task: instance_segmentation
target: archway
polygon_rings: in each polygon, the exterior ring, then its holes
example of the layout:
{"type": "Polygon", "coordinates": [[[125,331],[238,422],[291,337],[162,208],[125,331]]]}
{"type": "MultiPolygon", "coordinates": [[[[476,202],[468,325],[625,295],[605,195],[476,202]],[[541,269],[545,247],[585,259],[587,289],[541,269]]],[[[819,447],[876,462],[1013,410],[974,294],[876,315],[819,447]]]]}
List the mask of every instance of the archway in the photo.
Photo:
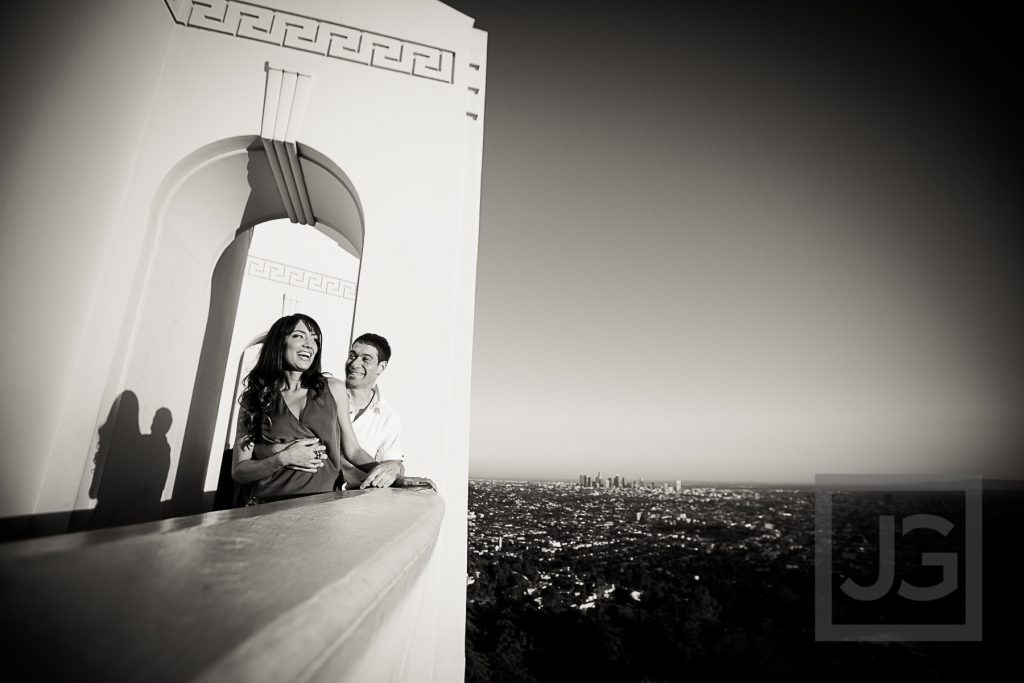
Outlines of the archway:
{"type": "Polygon", "coordinates": [[[232,291],[217,294],[217,270],[212,301],[220,297],[237,301],[230,346],[227,356],[205,484],[204,509],[210,509],[210,497],[214,498],[213,509],[229,507],[235,489],[230,477],[229,451],[233,444],[242,380],[254,364],[269,324],[280,316],[303,312],[319,322],[323,347],[322,368],[338,377],[343,371],[348,345],[351,338],[360,261],[357,256],[342,248],[329,236],[311,226],[293,224],[283,219],[258,225],[239,236],[225,252],[221,262],[227,260],[239,241],[249,247],[239,295],[232,291]]]}
{"type": "MultiPolygon", "coordinates": [[[[249,136],[222,140],[202,148],[183,160],[167,175],[155,202],[147,242],[148,263],[141,264],[137,287],[137,306],[126,321],[132,335],[129,352],[110,380],[117,391],[133,391],[140,410],[132,417],[113,407],[111,413],[116,425],[161,410],[180,426],[166,434],[171,456],[170,472],[163,490],[164,516],[198,513],[204,510],[204,489],[233,325],[253,226],[285,217],[319,231],[355,258],[361,257],[363,238],[362,209],[354,187],[338,166],[313,149],[296,144],[288,150],[291,161],[287,183],[282,179],[280,163],[274,169],[274,148],[259,138],[249,136]],[[306,210],[296,220],[297,191],[306,210]]],[[[96,462],[109,455],[98,450],[96,462]]],[[[101,442],[98,449],[111,447],[101,442]]]]}

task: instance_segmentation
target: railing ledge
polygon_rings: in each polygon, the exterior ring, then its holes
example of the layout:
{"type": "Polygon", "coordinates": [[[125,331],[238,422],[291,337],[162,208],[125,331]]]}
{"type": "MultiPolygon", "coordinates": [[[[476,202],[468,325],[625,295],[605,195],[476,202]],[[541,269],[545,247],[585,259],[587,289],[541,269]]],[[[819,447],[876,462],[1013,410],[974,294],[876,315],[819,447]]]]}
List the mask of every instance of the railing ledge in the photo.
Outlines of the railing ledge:
{"type": "MultiPolygon", "coordinates": [[[[385,489],[331,493],[280,503],[122,528],[10,543],[0,547],[0,608],[4,615],[3,650],[9,650],[6,660],[19,674],[30,680],[295,681],[324,677],[323,667],[358,659],[390,607],[413,582],[432,550],[445,509],[441,497],[429,490],[385,489]]],[[[343,680],[344,672],[336,671],[329,678],[343,680]]]]}

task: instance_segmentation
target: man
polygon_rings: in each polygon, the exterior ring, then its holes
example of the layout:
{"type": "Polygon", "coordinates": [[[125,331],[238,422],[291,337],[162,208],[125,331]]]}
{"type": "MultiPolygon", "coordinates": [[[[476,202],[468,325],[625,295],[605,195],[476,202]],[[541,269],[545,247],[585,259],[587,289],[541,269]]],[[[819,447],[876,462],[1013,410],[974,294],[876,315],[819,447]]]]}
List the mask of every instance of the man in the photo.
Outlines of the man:
{"type": "Polygon", "coordinates": [[[398,415],[383,396],[376,382],[386,368],[391,357],[391,347],[385,338],[377,334],[368,333],[360,336],[352,343],[347,360],[345,381],[349,396],[350,416],[357,440],[362,448],[379,463],[365,474],[354,466],[342,463],[342,475],[348,488],[387,487],[398,481],[401,486],[404,475],[404,451],[401,444],[401,422],[398,415]]]}

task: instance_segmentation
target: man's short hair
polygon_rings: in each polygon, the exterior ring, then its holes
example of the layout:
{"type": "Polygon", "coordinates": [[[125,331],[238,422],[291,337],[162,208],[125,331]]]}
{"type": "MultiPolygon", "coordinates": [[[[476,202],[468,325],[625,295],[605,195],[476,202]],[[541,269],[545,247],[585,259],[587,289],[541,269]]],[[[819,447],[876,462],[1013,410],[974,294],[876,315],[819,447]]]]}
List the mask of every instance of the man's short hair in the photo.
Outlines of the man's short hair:
{"type": "Polygon", "coordinates": [[[391,354],[391,348],[387,340],[382,336],[372,333],[365,333],[354,339],[353,344],[360,343],[372,346],[377,350],[378,362],[386,362],[390,360],[391,354]]]}

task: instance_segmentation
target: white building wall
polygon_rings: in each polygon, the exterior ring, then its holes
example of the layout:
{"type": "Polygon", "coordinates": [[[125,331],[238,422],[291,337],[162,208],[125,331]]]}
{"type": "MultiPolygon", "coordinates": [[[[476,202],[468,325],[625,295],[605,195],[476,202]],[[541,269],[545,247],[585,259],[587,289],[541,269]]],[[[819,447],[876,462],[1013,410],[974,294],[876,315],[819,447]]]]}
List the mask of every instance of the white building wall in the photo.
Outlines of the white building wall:
{"type": "MultiPolygon", "coordinates": [[[[96,388],[105,385],[113,348],[92,357],[95,347],[113,347],[120,335],[121,314],[128,293],[125,285],[101,302],[96,301],[101,278],[118,272],[130,279],[145,231],[140,229],[115,241],[117,221],[123,210],[128,182],[135,169],[140,142],[173,31],[162,16],[136,3],[126,3],[119,13],[97,13],[83,3],[55,3],[50,7],[17,5],[9,25],[19,30],[18,39],[2,41],[6,89],[3,129],[14,144],[0,163],[0,283],[6,320],[0,333],[4,348],[26,350],[3,355],[2,370],[8,394],[0,422],[6,452],[0,460],[0,516],[55,509],[39,498],[47,477],[60,478],[67,474],[77,489],[81,469],[50,471],[50,454],[72,450],[75,461],[83,459],[100,409],[96,388]],[[97,323],[107,325],[107,338],[86,348],[86,330],[97,323]],[[93,386],[87,399],[70,391],[75,384],[93,386]],[[111,314],[115,324],[94,317],[98,312],[111,314]]],[[[69,507],[73,496],[60,502],[69,507]]]]}
{"type": "MultiPolygon", "coordinates": [[[[313,75],[311,97],[294,139],[332,161],[351,181],[361,201],[365,231],[354,331],[377,331],[390,339],[396,355],[381,385],[403,417],[409,472],[434,478],[445,498],[447,514],[427,577],[437,582],[438,680],[461,679],[464,604],[469,392],[486,42],[470,19],[433,0],[262,0],[255,12],[294,12],[310,30],[332,23],[379,34],[384,46],[403,40],[405,56],[425,45],[451,53],[452,84],[384,68],[397,50],[383,46],[367,65],[219,32],[225,24],[207,21],[210,30],[181,24],[191,1],[119,0],[103,3],[68,1],[17,5],[10,19],[22,38],[5,41],[3,65],[7,93],[3,129],[14,143],[0,163],[0,283],[3,293],[3,371],[7,396],[0,424],[5,451],[0,463],[0,516],[42,514],[89,506],[86,495],[99,428],[116,397],[125,389],[137,393],[144,422],[161,406],[172,411],[170,477],[174,476],[205,327],[212,269],[242,221],[279,212],[279,198],[251,196],[244,144],[260,135],[268,64],[313,75]]],[[[206,2],[238,30],[239,2],[206,2]]],[[[303,31],[296,29],[289,44],[302,46],[303,31]]]]}

